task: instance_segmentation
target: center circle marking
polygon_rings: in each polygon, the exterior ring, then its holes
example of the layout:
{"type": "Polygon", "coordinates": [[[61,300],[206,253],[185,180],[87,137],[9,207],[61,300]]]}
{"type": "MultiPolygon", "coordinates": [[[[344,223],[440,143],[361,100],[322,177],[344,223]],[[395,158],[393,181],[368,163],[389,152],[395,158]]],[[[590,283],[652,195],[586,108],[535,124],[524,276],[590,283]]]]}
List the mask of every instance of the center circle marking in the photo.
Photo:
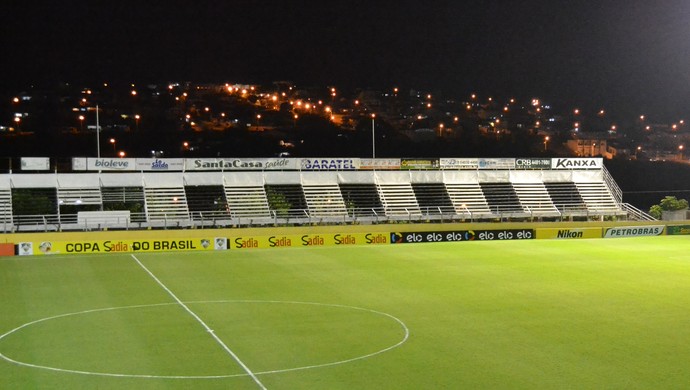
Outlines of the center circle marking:
{"type": "MultiPolygon", "coordinates": [[[[403,337],[396,343],[370,353],[347,359],[305,366],[255,372],[254,375],[262,375],[312,369],[343,364],[372,357],[394,349],[405,343],[409,337],[409,330],[403,321],[394,316],[387,313],[375,310],[353,306],[312,302],[263,300],[214,300],[212,301],[191,301],[182,303],[189,304],[243,303],[252,304],[279,304],[306,305],[347,309],[370,313],[388,318],[398,324],[404,333],[403,337]]],[[[249,373],[218,375],[155,375],[97,372],[59,368],[14,360],[0,351],[0,358],[11,363],[27,367],[42,369],[58,372],[97,376],[114,377],[176,379],[216,379],[249,376],[249,373]]],[[[26,323],[0,335],[0,341],[7,337],[33,325],[57,319],[102,312],[133,309],[180,305],[175,302],[154,304],[126,306],[95,309],[63,314],[40,319],[26,323]]]]}

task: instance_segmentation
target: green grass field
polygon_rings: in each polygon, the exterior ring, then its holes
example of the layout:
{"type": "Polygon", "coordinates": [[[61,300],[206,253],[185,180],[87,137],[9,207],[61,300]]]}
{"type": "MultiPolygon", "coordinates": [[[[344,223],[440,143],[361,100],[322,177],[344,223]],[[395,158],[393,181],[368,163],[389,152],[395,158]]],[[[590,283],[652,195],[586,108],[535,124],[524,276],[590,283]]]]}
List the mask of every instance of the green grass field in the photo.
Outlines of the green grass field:
{"type": "Polygon", "coordinates": [[[27,257],[0,259],[0,389],[168,389],[173,388],[266,389],[437,389],[686,388],[690,380],[690,239],[681,235],[632,239],[555,240],[278,249],[192,253],[156,253],[27,257]]]}

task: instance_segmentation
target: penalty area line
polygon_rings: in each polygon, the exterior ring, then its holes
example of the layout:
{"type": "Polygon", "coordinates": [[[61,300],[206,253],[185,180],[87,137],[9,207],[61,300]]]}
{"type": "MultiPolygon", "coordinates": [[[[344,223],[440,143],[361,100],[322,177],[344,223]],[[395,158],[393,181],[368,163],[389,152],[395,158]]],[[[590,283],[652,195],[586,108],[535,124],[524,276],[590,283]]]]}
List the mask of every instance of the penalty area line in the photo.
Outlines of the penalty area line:
{"type": "Polygon", "coordinates": [[[207,332],[243,369],[254,381],[262,390],[267,390],[267,389],[254,373],[240,359],[215,333],[206,323],[183,302],[166,286],[133,254],[131,256],[141,268],[153,278],[159,286],[165,290],[175,301],[178,304],[198,322],[200,323],[207,332]]]}

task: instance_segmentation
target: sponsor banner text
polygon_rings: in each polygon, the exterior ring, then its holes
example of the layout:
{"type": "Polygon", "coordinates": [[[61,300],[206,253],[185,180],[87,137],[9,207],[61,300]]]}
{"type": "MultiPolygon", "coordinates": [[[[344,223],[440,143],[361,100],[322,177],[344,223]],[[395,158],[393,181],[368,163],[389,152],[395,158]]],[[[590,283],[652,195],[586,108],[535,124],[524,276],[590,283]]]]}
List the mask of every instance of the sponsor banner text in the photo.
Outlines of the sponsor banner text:
{"type": "Polygon", "coordinates": [[[184,171],[184,159],[178,158],[171,159],[159,158],[136,158],[136,171],[184,171]]]}
{"type": "Polygon", "coordinates": [[[184,160],[184,170],[189,171],[202,170],[206,171],[210,170],[221,171],[265,170],[295,170],[297,167],[294,159],[282,158],[225,158],[188,158],[184,160]]]}
{"type": "Polygon", "coordinates": [[[515,169],[550,169],[552,164],[550,158],[515,158],[515,169]]]}
{"type": "Polygon", "coordinates": [[[359,169],[360,165],[360,158],[305,158],[300,160],[300,169],[310,171],[332,171],[355,170],[359,169]]]}
{"type": "Polygon", "coordinates": [[[435,169],[439,168],[439,159],[401,159],[401,170],[418,170],[435,169]]]}
{"type": "Polygon", "coordinates": [[[603,228],[538,228],[536,231],[536,238],[541,239],[569,239],[592,238],[602,238],[603,228]]]}
{"type": "Polygon", "coordinates": [[[150,240],[106,240],[60,241],[22,242],[18,244],[18,255],[80,254],[109,253],[144,252],[169,251],[210,250],[227,249],[227,239],[224,237],[216,237],[214,238],[174,239],[150,240]]]}
{"type": "Polygon", "coordinates": [[[603,166],[603,162],[602,158],[553,158],[551,161],[551,169],[601,169],[603,166]]]}
{"type": "Polygon", "coordinates": [[[479,168],[479,158],[440,158],[440,169],[455,170],[475,170],[479,168]]]}
{"type": "Polygon", "coordinates": [[[607,228],[603,238],[631,237],[646,236],[657,236],[662,234],[664,230],[664,225],[655,225],[653,226],[637,226],[621,227],[607,228]]]}
{"type": "Polygon", "coordinates": [[[535,239],[534,229],[509,229],[479,230],[473,230],[443,231],[415,232],[392,232],[390,240],[392,244],[409,243],[446,242],[471,241],[494,240],[510,240],[535,239]]]}
{"type": "Polygon", "coordinates": [[[377,158],[373,159],[369,158],[361,158],[360,161],[360,165],[359,169],[366,170],[399,170],[401,166],[401,159],[387,159],[377,158]]]}
{"type": "Polygon", "coordinates": [[[256,236],[251,235],[231,237],[228,244],[230,249],[247,249],[270,248],[320,246],[351,245],[389,244],[389,234],[380,232],[379,233],[355,233],[301,234],[297,235],[291,234],[286,235],[256,236]]]}
{"type": "Polygon", "coordinates": [[[515,169],[515,158],[479,158],[479,169],[497,169],[495,170],[504,169],[515,169]]]}

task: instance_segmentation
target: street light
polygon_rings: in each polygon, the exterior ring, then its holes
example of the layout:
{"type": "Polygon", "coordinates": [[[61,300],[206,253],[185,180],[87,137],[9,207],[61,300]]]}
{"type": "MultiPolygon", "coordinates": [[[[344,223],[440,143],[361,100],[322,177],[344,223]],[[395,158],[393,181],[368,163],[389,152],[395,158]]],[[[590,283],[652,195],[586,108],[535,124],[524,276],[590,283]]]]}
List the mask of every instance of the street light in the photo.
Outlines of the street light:
{"type": "Polygon", "coordinates": [[[684,145],[679,145],[678,150],[679,148],[679,154],[680,160],[683,160],[683,155],[684,145]]]}
{"type": "Polygon", "coordinates": [[[17,131],[19,131],[19,127],[21,122],[21,118],[19,117],[15,117],[14,120],[15,122],[17,127],[17,131]]]}
{"type": "Polygon", "coordinates": [[[139,122],[140,118],[141,118],[139,114],[137,114],[134,116],[135,118],[136,129],[138,132],[139,128],[139,122]]]}
{"type": "Polygon", "coordinates": [[[376,114],[372,113],[371,115],[372,121],[372,159],[376,158],[375,157],[375,120],[376,114]]]}
{"type": "Polygon", "coordinates": [[[86,118],[82,115],[79,115],[78,118],[80,122],[80,131],[83,132],[83,123],[85,119],[86,118]]]}
{"type": "Polygon", "coordinates": [[[544,141],[544,151],[548,151],[547,150],[548,141],[550,140],[550,137],[549,136],[545,136],[544,141]]]}
{"type": "Polygon", "coordinates": [[[116,153],[116,140],[114,138],[110,138],[109,142],[112,144],[114,156],[116,153]]]}

